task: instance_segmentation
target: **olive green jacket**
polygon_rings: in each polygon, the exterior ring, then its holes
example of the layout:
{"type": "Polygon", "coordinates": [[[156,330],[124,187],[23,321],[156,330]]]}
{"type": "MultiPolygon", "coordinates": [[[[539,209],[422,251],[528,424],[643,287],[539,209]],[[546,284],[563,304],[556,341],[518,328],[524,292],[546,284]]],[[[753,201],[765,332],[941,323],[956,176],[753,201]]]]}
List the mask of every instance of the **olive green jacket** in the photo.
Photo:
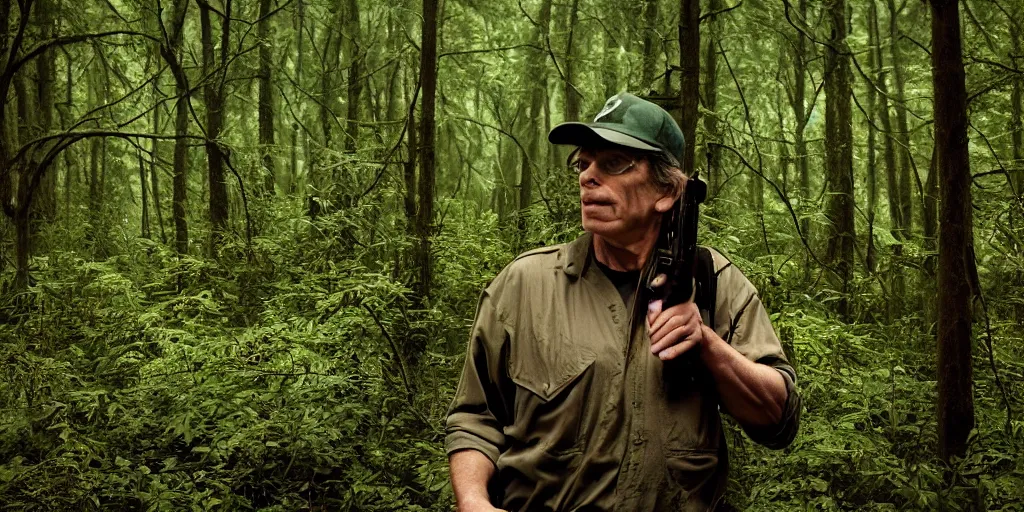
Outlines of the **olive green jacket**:
{"type": "MultiPolygon", "coordinates": [[[[720,415],[721,405],[712,381],[675,362],[663,362],[651,352],[643,315],[647,307],[627,309],[615,287],[592,261],[589,233],[570,243],[527,252],[508,265],[485,290],[480,299],[460,382],[447,419],[446,451],[479,450],[497,465],[490,487],[493,504],[511,511],[572,510],[619,510],[624,511],[711,510],[721,501],[727,480],[727,456],[720,415]]],[[[791,443],[799,422],[799,397],[794,388],[795,376],[752,283],[718,252],[712,251],[718,280],[714,330],[748,359],[776,367],[785,378],[789,397],[779,426],[744,429],[754,441],[778,449],[791,443]]],[[[637,304],[647,304],[640,289],[637,304]]]]}

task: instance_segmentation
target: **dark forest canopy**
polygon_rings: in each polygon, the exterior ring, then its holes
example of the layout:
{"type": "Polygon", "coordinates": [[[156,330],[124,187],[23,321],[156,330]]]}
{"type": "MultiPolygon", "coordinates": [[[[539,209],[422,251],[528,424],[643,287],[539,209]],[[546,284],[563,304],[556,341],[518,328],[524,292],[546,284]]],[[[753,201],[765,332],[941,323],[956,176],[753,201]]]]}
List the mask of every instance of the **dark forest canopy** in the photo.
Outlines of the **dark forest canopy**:
{"type": "Polygon", "coordinates": [[[589,120],[610,95],[627,90],[661,104],[675,116],[688,140],[684,164],[710,183],[700,241],[727,254],[754,281],[801,379],[806,419],[795,444],[781,453],[762,450],[731,428],[732,482],[728,499],[741,509],[1013,510],[1024,501],[1024,292],[1024,4],[1015,0],[778,0],[564,0],[395,0],[12,0],[0,3],[0,257],[0,501],[12,509],[253,509],[448,510],[452,504],[441,433],[479,291],[521,251],[571,240],[580,232],[577,178],[565,168],[566,150],[547,144],[547,130],[564,120],[589,120]]]}

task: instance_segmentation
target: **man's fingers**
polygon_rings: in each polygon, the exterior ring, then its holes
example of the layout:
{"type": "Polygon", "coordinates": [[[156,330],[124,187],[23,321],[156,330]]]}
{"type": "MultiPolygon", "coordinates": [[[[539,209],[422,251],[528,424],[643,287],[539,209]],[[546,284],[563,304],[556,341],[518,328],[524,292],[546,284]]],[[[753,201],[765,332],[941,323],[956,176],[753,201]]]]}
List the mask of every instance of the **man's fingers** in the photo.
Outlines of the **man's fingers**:
{"type": "Polygon", "coordinates": [[[649,333],[653,333],[659,330],[669,321],[674,318],[678,317],[682,318],[684,322],[688,322],[693,310],[697,308],[691,307],[691,303],[686,303],[673,306],[652,316],[649,311],[648,319],[649,327],[649,333]]]}
{"type": "Polygon", "coordinates": [[[657,353],[658,357],[663,361],[671,360],[683,354],[695,346],[697,339],[693,337],[691,337],[680,343],[661,350],[657,353]]]}
{"type": "Polygon", "coordinates": [[[677,329],[683,326],[691,324],[690,319],[679,315],[675,316],[669,316],[665,319],[658,319],[658,327],[654,328],[649,331],[649,334],[652,344],[658,342],[677,329]]]}
{"type": "Polygon", "coordinates": [[[696,331],[697,326],[690,323],[686,323],[670,330],[665,329],[663,333],[656,339],[652,338],[653,343],[651,347],[652,353],[656,354],[674,345],[680,344],[693,335],[696,331]]]}

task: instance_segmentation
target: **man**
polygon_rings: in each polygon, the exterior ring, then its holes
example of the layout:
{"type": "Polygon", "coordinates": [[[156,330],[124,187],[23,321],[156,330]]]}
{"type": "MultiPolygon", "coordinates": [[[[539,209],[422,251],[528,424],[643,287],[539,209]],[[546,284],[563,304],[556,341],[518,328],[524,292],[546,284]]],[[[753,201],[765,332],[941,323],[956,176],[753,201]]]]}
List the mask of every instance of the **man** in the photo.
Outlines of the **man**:
{"type": "Polygon", "coordinates": [[[670,115],[659,107],[628,93],[611,97],[592,123],[563,123],[549,133],[551,143],[576,146],[571,163],[579,177],[584,235],[572,243],[530,251],[518,257],[495,278],[481,296],[460,384],[448,415],[446,444],[457,505],[461,512],[489,510],[620,510],[625,511],[712,510],[721,505],[727,479],[727,456],[719,410],[731,413],[753,440],[777,449],[789,444],[797,431],[799,407],[794,375],[753,286],[727,259],[712,250],[717,287],[714,318],[705,325],[693,301],[662,309],[660,301],[649,301],[644,286],[663,217],[684,190],[687,179],[678,167],[683,149],[683,135],[670,115]],[[687,353],[699,362],[690,366],[673,364],[687,353]]]}

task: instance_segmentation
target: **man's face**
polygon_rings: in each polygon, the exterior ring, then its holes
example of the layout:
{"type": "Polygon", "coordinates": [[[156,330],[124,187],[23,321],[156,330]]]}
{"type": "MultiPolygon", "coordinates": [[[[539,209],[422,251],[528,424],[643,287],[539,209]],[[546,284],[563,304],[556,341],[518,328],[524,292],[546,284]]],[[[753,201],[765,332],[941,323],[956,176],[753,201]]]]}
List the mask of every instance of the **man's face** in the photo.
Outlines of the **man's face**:
{"type": "Polygon", "coordinates": [[[643,238],[662,213],[668,211],[674,202],[676,194],[671,190],[664,190],[652,182],[649,162],[643,156],[615,148],[592,149],[583,147],[577,154],[580,172],[579,178],[582,212],[582,223],[585,230],[620,244],[628,244],[643,238]],[[621,174],[611,174],[624,169],[621,174]]]}

